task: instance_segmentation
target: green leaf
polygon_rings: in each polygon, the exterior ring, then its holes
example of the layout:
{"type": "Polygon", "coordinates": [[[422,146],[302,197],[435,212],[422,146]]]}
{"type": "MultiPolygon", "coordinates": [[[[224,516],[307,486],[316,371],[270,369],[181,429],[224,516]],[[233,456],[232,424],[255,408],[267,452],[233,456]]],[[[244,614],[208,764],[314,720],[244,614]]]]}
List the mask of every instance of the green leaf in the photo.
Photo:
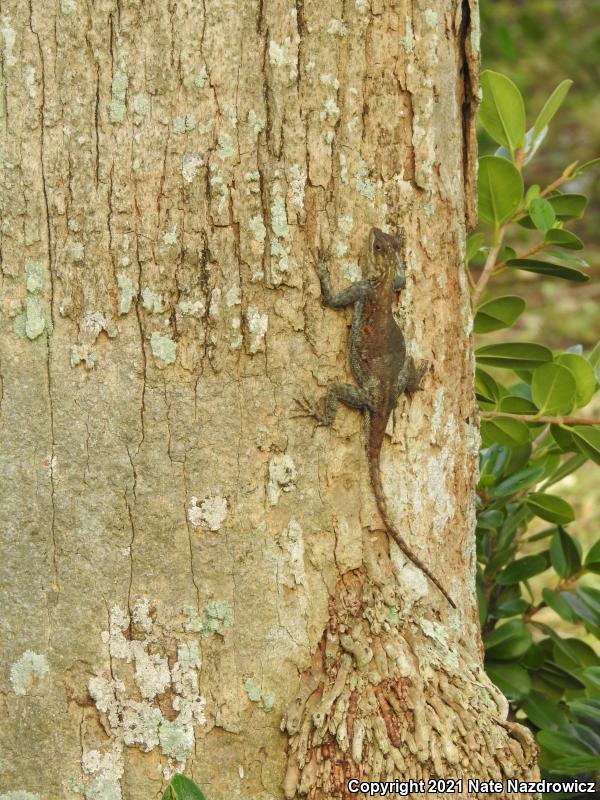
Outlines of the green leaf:
{"type": "Polygon", "coordinates": [[[559,497],[547,494],[543,492],[529,493],[525,499],[528,508],[537,516],[547,521],[558,524],[565,524],[574,520],[575,516],[573,509],[566,501],[559,497]]]}
{"type": "MultiPolygon", "coordinates": [[[[579,218],[583,215],[588,201],[587,197],[580,194],[558,193],[547,197],[548,202],[552,205],[558,220],[563,221],[579,218]]],[[[532,230],[535,226],[531,218],[528,214],[518,220],[519,225],[532,230]]]]}
{"type": "MultiPolygon", "coordinates": [[[[554,569],[561,578],[568,578],[577,572],[581,566],[581,557],[578,549],[574,541],[563,528],[559,528],[551,540],[550,551],[551,562],[554,569]]],[[[555,497],[554,500],[559,500],[563,503],[575,518],[572,509],[566,501],[555,497]]]]}
{"type": "Polygon", "coordinates": [[[573,83],[573,80],[563,80],[554,90],[542,108],[534,124],[532,138],[535,141],[541,134],[544,128],[546,128],[558,110],[573,83]]]}
{"type": "Polygon", "coordinates": [[[565,713],[560,707],[549,701],[545,695],[536,691],[532,691],[527,698],[521,705],[527,716],[538,728],[542,728],[554,730],[558,730],[567,724],[567,718],[565,713]]]}
{"type": "Polygon", "coordinates": [[[523,655],[528,649],[532,642],[531,634],[520,620],[512,620],[496,628],[484,637],[484,647],[489,658],[493,660],[499,660],[503,661],[515,659],[523,655]]]}
{"type": "Polygon", "coordinates": [[[533,375],[531,386],[532,398],[540,413],[552,416],[566,414],[572,410],[576,399],[576,381],[568,368],[553,363],[542,365],[536,369],[533,375]]]}
{"type": "Polygon", "coordinates": [[[600,769],[600,756],[588,755],[590,756],[576,756],[559,758],[553,761],[549,768],[552,773],[571,776],[596,771],[600,769]]]}
{"type": "Polygon", "coordinates": [[[500,390],[496,381],[487,373],[477,367],[475,375],[475,392],[478,400],[495,405],[498,401],[500,397],[500,390]]]}
{"type": "Polygon", "coordinates": [[[558,228],[553,228],[546,233],[545,242],[548,244],[553,244],[564,248],[576,250],[583,249],[584,245],[581,239],[572,232],[558,228]]]}
{"type": "Polygon", "coordinates": [[[552,632],[553,647],[555,660],[566,669],[574,671],[591,666],[596,666],[600,665],[600,659],[591,646],[579,639],[571,637],[562,638],[552,632]]]}
{"type": "Polygon", "coordinates": [[[511,451],[508,447],[494,444],[481,451],[480,456],[480,465],[481,475],[490,475],[494,482],[501,476],[510,460],[511,451]]]}
{"type": "Polygon", "coordinates": [[[582,676],[587,685],[594,690],[600,695],[600,666],[591,666],[593,667],[588,667],[583,671],[582,676]]]}
{"type": "Polygon", "coordinates": [[[569,702],[569,707],[578,719],[591,727],[585,729],[587,735],[580,735],[578,738],[583,741],[590,744],[596,754],[600,757],[600,737],[590,729],[592,726],[597,727],[600,722],[600,700],[594,700],[593,698],[579,697],[569,702]]]}
{"type": "Polygon", "coordinates": [[[484,345],[476,350],[476,358],[479,364],[498,368],[517,369],[533,369],[547,362],[552,362],[552,352],[547,348],[538,344],[526,342],[509,342],[511,343],[484,345]]]}
{"type": "Polygon", "coordinates": [[[600,571],[600,538],[591,548],[587,554],[585,561],[585,568],[592,572],[599,573],[600,571]]]}
{"type": "Polygon", "coordinates": [[[577,447],[570,430],[571,429],[564,425],[551,424],[550,431],[553,438],[563,452],[577,451],[577,447]]]}
{"type": "Polygon", "coordinates": [[[589,262],[582,258],[564,250],[547,250],[547,256],[564,263],[568,266],[578,269],[589,269],[589,262]]]}
{"type": "Polygon", "coordinates": [[[574,377],[576,386],[576,407],[580,408],[585,406],[589,403],[593,396],[596,388],[596,378],[592,367],[586,358],[580,355],[573,353],[562,353],[555,357],[555,362],[568,369],[574,377]]]}
{"type": "MultiPolygon", "coordinates": [[[[582,454],[578,453],[563,461],[547,482],[545,487],[547,488],[551,485],[556,483],[572,473],[581,467],[587,459],[582,454]]],[[[559,426],[550,426],[551,433],[553,433],[553,428],[559,426]]],[[[571,449],[576,449],[574,445],[571,449]]]]}
{"type": "Polygon", "coordinates": [[[556,731],[542,730],[537,733],[536,737],[539,744],[557,754],[562,755],[567,754],[577,756],[584,756],[590,754],[590,749],[584,745],[570,733],[556,731]]]}
{"type": "Polygon", "coordinates": [[[510,585],[524,581],[544,571],[547,567],[546,559],[540,555],[530,555],[516,560],[504,569],[496,578],[496,583],[500,585],[510,585]]]}
{"type": "Polygon", "coordinates": [[[525,700],[531,689],[531,680],[527,671],[519,665],[513,662],[504,663],[497,661],[487,661],[485,667],[487,673],[493,682],[511,702],[525,700]]]}
{"type": "Polygon", "coordinates": [[[525,111],[523,99],[517,86],[507,77],[499,73],[489,70],[484,70],[481,75],[481,82],[483,97],[478,116],[479,120],[486,131],[496,142],[507,147],[511,154],[524,145],[525,139],[525,111]]]}
{"type": "Polygon", "coordinates": [[[536,414],[538,409],[531,401],[523,397],[513,395],[509,395],[502,398],[499,405],[499,410],[512,414],[536,414]]]}
{"type": "Polygon", "coordinates": [[[531,444],[528,442],[516,448],[512,448],[509,452],[509,461],[506,469],[503,475],[512,475],[526,465],[531,455],[531,444]]]}
{"type": "Polygon", "coordinates": [[[560,592],[556,592],[544,587],[542,591],[542,596],[545,603],[550,608],[559,616],[563,619],[572,623],[576,623],[578,620],[577,616],[571,608],[567,601],[562,597],[560,592]]]}
{"type": "Polygon", "coordinates": [[[530,604],[525,600],[521,598],[515,598],[504,602],[498,603],[494,608],[492,616],[497,619],[517,616],[521,616],[530,608],[530,604]]]}
{"type": "Polygon", "coordinates": [[[489,494],[492,497],[504,497],[512,495],[537,482],[542,476],[544,472],[544,466],[530,465],[511,475],[505,480],[490,489],[489,494]]]}
{"type": "Polygon", "coordinates": [[[590,276],[577,269],[567,266],[534,259],[509,259],[506,263],[508,267],[543,275],[550,277],[555,277],[576,282],[586,282],[590,276]]]}
{"type": "Polygon", "coordinates": [[[588,198],[585,195],[570,193],[551,195],[548,199],[554,209],[557,219],[564,221],[582,217],[588,202],[588,198]]]}
{"type": "Polygon", "coordinates": [[[520,297],[512,295],[508,295],[494,299],[484,304],[477,309],[474,324],[474,329],[476,333],[486,333],[509,327],[514,323],[523,312],[525,308],[525,301],[520,297]]]}
{"type": "Polygon", "coordinates": [[[581,586],[577,588],[577,595],[593,610],[600,615],[600,590],[594,588],[589,586],[581,586]]]}
{"type": "Polygon", "coordinates": [[[508,220],[519,208],[523,192],[523,179],[517,168],[510,162],[505,159],[495,156],[485,156],[479,159],[478,189],[479,203],[479,215],[483,221],[496,226],[508,220]]]}
{"type": "Polygon", "coordinates": [[[534,132],[533,128],[527,129],[525,140],[525,157],[522,164],[525,166],[530,162],[545,139],[548,132],[548,128],[546,125],[542,130],[538,136],[534,136],[534,132]]]}
{"type": "MultiPolygon", "coordinates": [[[[589,699],[585,698],[578,698],[568,703],[570,709],[576,714],[578,718],[594,723],[600,723],[600,700],[589,699]]],[[[596,751],[600,756],[600,740],[593,742],[596,746],[596,751]]]]}
{"type": "Polygon", "coordinates": [[[492,530],[499,528],[503,521],[504,517],[501,511],[494,509],[488,509],[477,514],[477,525],[482,528],[492,530]]]}
{"type": "Polygon", "coordinates": [[[600,342],[598,342],[593,349],[588,358],[589,361],[593,368],[600,365],[600,342]]]}
{"type": "Polygon", "coordinates": [[[577,705],[578,709],[575,713],[578,721],[574,723],[569,724],[567,730],[572,731],[574,735],[584,746],[588,746],[595,754],[600,756],[600,736],[596,731],[594,712],[600,705],[600,700],[589,698],[576,697],[578,698],[569,698],[568,704],[571,709],[571,705],[577,705]],[[587,719],[584,724],[578,720],[583,715],[587,713],[587,718],[592,721],[592,725],[589,725],[587,719]]]}
{"type": "Polygon", "coordinates": [[[564,591],[562,594],[564,598],[569,604],[573,610],[581,620],[593,629],[600,627],[600,615],[595,612],[579,595],[572,592],[564,591]]]}
{"type": "Polygon", "coordinates": [[[535,198],[530,202],[528,209],[531,218],[536,228],[544,233],[550,230],[554,224],[556,219],[555,211],[549,201],[543,198],[535,198]]]}
{"type": "Polygon", "coordinates": [[[588,161],[579,166],[574,173],[573,177],[580,174],[584,171],[597,164],[600,163],[600,158],[595,158],[588,161]]]}
{"type": "Polygon", "coordinates": [[[205,800],[205,796],[193,782],[181,774],[174,775],[162,797],[162,800],[205,800]]]}
{"type": "Polygon", "coordinates": [[[529,430],[526,424],[519,420],[509,417],[499,416],[492,419],[486,419],[481,421],[481,434],[485,447],[495,443],[510,447],[514,447],[526,443],[529,439],[529,430]]]}
{"type": "Polygon", "coordinates": [[[600,464],[600,428],[592,426],[581,426],[577,425],[568,429],[572,434],[575,444],[581,452],[597,464],[600,464]]]}
{"type": "Polygon", "coordinates": [[[467,238],[465,258],[467,264],[480,252],[485,240],[484,234],[480,233],[475,233],[467,238]]]}

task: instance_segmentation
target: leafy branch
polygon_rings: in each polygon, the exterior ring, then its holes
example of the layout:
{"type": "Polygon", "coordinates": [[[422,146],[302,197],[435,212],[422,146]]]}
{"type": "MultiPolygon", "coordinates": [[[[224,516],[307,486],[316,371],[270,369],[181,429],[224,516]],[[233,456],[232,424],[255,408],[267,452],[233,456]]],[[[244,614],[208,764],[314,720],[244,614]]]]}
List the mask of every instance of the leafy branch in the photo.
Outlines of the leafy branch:
{"type": "MultiPolygon", "coordinates": [[[[513,712],[537,733],[543,770],[552,774],[600,773],[600,740],[592,737],[592,727],[600,718],[600,657],[582,638],[587,635],[600,640],[600,591],[585,584],[586,576],[600,573],[600,540],[583,556],[581,544],[566,528],[576,521],[575,511],[564,498],[546,491],[591,461],[600,465],[600,419],[586,409],[598,394],[600,377],[600,344],[587,354],[579,344],[557,353],[536,342],[509,342],[480,345],[476,351],[476,394],[480,408],[482,444],[477,502],[477,585],[487,673],[511,701],[513,712]],[[538,621],[542,610],[571,627],[575,635],[563,638],[554,628],[538,621]],[[533,534],[528,531],[535,518],[545,520],[551,526],[533,534]]],[[[551,95],[528,131],[523,98],[512,80],[490,70],[482,74],[483,97],[479,120],[500,149],[479,159],[479,210],[483,229],[468,238],[465,265],[475,311],[474,330],[478,336],[510,328],[527,308],[518,293],[482,300],[496,276],[510,270],[581,283],[588,281],[587,262],[574,253],[584,248],[582,240],[565,226],[583,215],[588,201],[584,195],[569,192],[569,181],[599,161],[573,162],[543,188],[525,185],[525,169],[544,141],[549,125],[573,83],[564,80],[551,95]],[[516,250],[511,240],[521,240],[528,230],[533,240],[516,250]]]]}

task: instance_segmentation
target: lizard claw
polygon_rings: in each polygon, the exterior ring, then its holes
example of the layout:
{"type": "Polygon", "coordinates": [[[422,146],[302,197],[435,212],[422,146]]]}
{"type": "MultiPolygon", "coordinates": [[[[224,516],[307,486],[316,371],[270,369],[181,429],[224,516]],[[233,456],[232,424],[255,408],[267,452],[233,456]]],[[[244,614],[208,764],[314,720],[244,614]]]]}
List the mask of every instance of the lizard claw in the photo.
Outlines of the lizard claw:
{"type": "Polygon", "coordinates": [[[291,416],[296,417],[310,417],[317,420],[317,426],[325,425],[323,414],[316,403],[314,401],[310,401],[304,394],[301,398],[293,398],[299,410],[291,416]]]}
{"type": "Polygon", "coordinates": [[[421,384],[422,380],[429,368],[429,363],[425,360],[421,360],[415,363],[411,357],[410,362],[410,370],[407,385],[405,391],[407,394],[411,394],[422,389],[421,384]]]}

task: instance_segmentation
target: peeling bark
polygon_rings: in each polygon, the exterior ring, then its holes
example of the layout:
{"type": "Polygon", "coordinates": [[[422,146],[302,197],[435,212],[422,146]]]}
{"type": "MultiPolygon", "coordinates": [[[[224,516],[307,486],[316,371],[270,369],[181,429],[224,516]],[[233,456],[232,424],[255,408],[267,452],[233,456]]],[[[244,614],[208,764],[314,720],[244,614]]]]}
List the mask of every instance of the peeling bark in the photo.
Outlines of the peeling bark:
{"type": "Polygon", "coordinates": [[[460,264],[467,230],[473,221],[478,51],[476,2],[448,1],[431,6],[406,0],[296,1],[146,3],[135,0],[1,2],[0,19],[1,228],[0,403],[2,672],[0,678],[0,798],[115,800],[159,799],[171,774],[184,769],[212,799],[347,798],[347,778],[524,777],[535,774],[535,748],[529,733],[506,718],[507,704],[483,673],[474,588],[473,496],[478,442],[467,289],[460,264]],[[398,305],[411,356],[433,364],[423,392],[399,403],[383,455],[383,478],[391,509],[410,545],[460,602],[457,614],[387,539],[369,487],[359,414],[342,412],[334,430],[318,430],[294,414],[298,397],[322,395],[324,385],[347,374],[348,318],[322,308],[311,252],[328,247],[336,285],[359,278],[365,239],[372,225],[407,232],[408,285],[398,305]]]}

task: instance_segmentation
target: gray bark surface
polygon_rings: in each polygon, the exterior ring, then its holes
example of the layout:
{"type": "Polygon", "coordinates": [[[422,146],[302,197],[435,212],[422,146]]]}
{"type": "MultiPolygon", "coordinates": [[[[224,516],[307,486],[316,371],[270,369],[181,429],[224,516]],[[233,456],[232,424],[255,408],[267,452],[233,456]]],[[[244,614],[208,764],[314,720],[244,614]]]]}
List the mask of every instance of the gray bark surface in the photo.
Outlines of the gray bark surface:
{"type": "Polygon", "coordinates": [[[483,673],[474,586],[474,490],[478,441],[468,292],[461,264],[467,227],[473,222],[474,124],[478,46],[475,3],[370,0],[149,2],[2,0],[0,11],[1,248],[0,387],[1,562],[0,800],[147,800],[160,797],[172,773],[185,770],[212,800],[346,797],[347,778],[524,777],[534,772],[535,745],[523,728],[506,721],[507,704],[483,673]],[[399,306],[411,355],[431,362],[423,393],[398,404],[383,455],[384,488],[403,535],[460,604],[456,613],[386,537],[369,486],[359,414],[344,410],[330,431],[295,416],[296,398],[321,396],[328,382],[348,379],[348,314],[323,309],[310,251],[326,244],[337,287],[356,279],[367,234],[372,225],[407,232],[408,285],[399,306]]]}

